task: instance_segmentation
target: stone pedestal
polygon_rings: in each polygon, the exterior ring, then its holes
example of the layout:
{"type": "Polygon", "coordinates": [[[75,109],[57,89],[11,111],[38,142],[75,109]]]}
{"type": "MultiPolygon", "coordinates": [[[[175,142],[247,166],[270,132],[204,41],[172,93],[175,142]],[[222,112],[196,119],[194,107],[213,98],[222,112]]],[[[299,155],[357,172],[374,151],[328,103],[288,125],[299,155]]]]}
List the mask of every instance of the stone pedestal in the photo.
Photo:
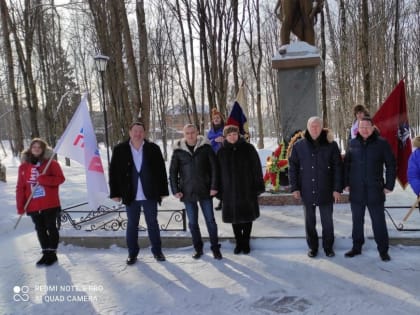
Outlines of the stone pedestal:
{"type": "Polygon", "coordinates": [[[278,79],[278,87],[280,115],[280,120],[284,139],[288,141],[296,130],[302,130],[306,129],[307,119],[312,116],[320,116],[318,77],[318,67],[321,60],[317,48],[304,42],[296,42],[287,46],[287,53],[275,55],[272,60],[272,67],[278,70],[277,81],[278,79]]]}

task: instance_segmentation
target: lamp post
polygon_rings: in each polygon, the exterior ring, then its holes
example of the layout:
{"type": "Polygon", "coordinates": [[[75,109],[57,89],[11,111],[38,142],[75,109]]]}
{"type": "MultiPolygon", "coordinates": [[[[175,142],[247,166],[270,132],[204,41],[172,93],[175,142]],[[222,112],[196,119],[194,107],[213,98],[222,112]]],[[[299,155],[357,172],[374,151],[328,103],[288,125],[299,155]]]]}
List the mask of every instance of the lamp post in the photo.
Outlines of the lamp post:
{"type": "Polygon", "coordinates": [[[99,72],[101,77],[102,91],[102,103],[104,119],[104,125],[105,137],[107,156],[108,166],[108,168],[110,163],[109,148],[108,127],[107,117],[107,113],[105,101],[105,93],[104,78],[104,74],[106,70],[109,57],[101,54],[97,54],[94,58],[97,71],[99,72]]]}

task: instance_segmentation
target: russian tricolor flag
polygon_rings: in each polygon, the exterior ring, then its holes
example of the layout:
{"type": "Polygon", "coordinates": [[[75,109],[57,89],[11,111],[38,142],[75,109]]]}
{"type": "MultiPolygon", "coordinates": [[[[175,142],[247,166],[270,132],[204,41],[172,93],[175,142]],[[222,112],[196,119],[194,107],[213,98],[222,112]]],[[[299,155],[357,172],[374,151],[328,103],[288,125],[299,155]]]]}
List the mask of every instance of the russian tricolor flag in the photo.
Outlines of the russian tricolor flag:
{"type": "Polygon", "coordinates": [[[240,103],[244,104],[243,87],[241,86],[238,92],[237,97],[233,104],[233,106],[229,115],[226,125],[234,125],[238,127],[241,135],[249,135],[249,131],[247,119],[242,108],[240,103]]]}

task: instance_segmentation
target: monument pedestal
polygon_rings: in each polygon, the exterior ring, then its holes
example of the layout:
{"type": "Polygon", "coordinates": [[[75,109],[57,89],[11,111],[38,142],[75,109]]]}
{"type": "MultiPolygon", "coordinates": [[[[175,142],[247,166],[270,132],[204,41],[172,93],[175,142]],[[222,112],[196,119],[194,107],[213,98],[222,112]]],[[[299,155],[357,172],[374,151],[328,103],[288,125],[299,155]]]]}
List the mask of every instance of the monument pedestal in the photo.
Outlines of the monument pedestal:
{"type": "Polygon", "coordinates": [[[286,53],[273,56],[272,63],[272,67],[278,70],[277,81],[278,79],[278,87],[280,115],[280,120],[282,128],[283,139],[289,140],[296,130],[302,130],[306,129],[307,119],[312,116],[319,116],[320,111],[319,104],[318,71],[318,67],[321,61],[317,48],[306,43],[302,41],[295,42],[287,46],[286,53]]]}

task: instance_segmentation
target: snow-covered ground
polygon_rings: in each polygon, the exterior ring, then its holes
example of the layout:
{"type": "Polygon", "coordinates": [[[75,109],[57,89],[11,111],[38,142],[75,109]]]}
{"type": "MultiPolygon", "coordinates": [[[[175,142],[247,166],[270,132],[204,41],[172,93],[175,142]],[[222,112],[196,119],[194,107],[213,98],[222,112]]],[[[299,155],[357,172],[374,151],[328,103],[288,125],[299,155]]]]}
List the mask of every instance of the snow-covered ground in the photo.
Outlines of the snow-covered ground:
{"type": "MultiPolygon", "coordinates": [[[[344,257],[344,252],[351,247],[351,218],[348,204],[336,205],[334,219],[336,231],[335,258],[326,258],[322,251],[316,259],[307,258],[304,235],[302,210],[300,206],[261,207],[261,216],[254,224],[251,255],[233,255],[233,244],[228,240],[222,240],[223,259],[219,261],[213,259],[209,251],[209,244],[205,243],[205,254],[201,260],[192,260],[192,246],[163,248],[168,261],[157,263],[148,249],[141,249],[138,263],[132,266],[125,265],[127,249],[115,246],[105,249],[96,249],[60,244],[58,253],[59,263],[47,268],[37,268],[34,263],[41,255],[31,219],[23,217],[17,229],[12,229],[17,219],[15,207],[15,190],[18,161],[9,155],[1,160],[7,167],[7,183],[0,183],[0,196],[2,204],[2,215],[0,219],[0,247],[2,255],[0,261],[0,314],[213,314],[420,314],[420,246],[393,245],[390,250],[391,262],[383,262],[379,259],[374,241],[370,238],[365,244],[362,255],[351,259],[344,257]]],[[[62,204],[66,206],[84,201],[86,196],[83,168],[78,165],[67,167],[62,164],[67,181],[61,188],[62,204]]],[[[405,191],[398,187],[388,198],[387,205],[410,205],[415,199],[410,187],[405,191]]],[[[420,238],[420,232],[398,232],[388,220],[390,234],[393,239],[403,237],[420,238]]],[[[232,236],[231,227],[220,220],[220,212],[215,212],[220,236],[227,238],[232,236]]],[[[413,228],[420,228],[420,215],[416,209],[406,224],[413,228]]],[[[174,198],[168,198],[162,203],[165,208],[183,208],[174,198]]],[[[392,210],[393,216],[398,223],[408,209],[392,210]]],[[[181,236],[190,237],[188,232],[165,232],[162,237],[181,236]]],[[[370,222],[367,216],[365,230],[367,236],[372,236],[370,222]]],[[[62,235],[76,235],[70,228],[63,227],[62,235]]],[[[203,235],[207,235],[205,225],[201,224],[203,235]]],[[[89,236],[88,232],[79,231],[84,238],[89,236]]]]}

